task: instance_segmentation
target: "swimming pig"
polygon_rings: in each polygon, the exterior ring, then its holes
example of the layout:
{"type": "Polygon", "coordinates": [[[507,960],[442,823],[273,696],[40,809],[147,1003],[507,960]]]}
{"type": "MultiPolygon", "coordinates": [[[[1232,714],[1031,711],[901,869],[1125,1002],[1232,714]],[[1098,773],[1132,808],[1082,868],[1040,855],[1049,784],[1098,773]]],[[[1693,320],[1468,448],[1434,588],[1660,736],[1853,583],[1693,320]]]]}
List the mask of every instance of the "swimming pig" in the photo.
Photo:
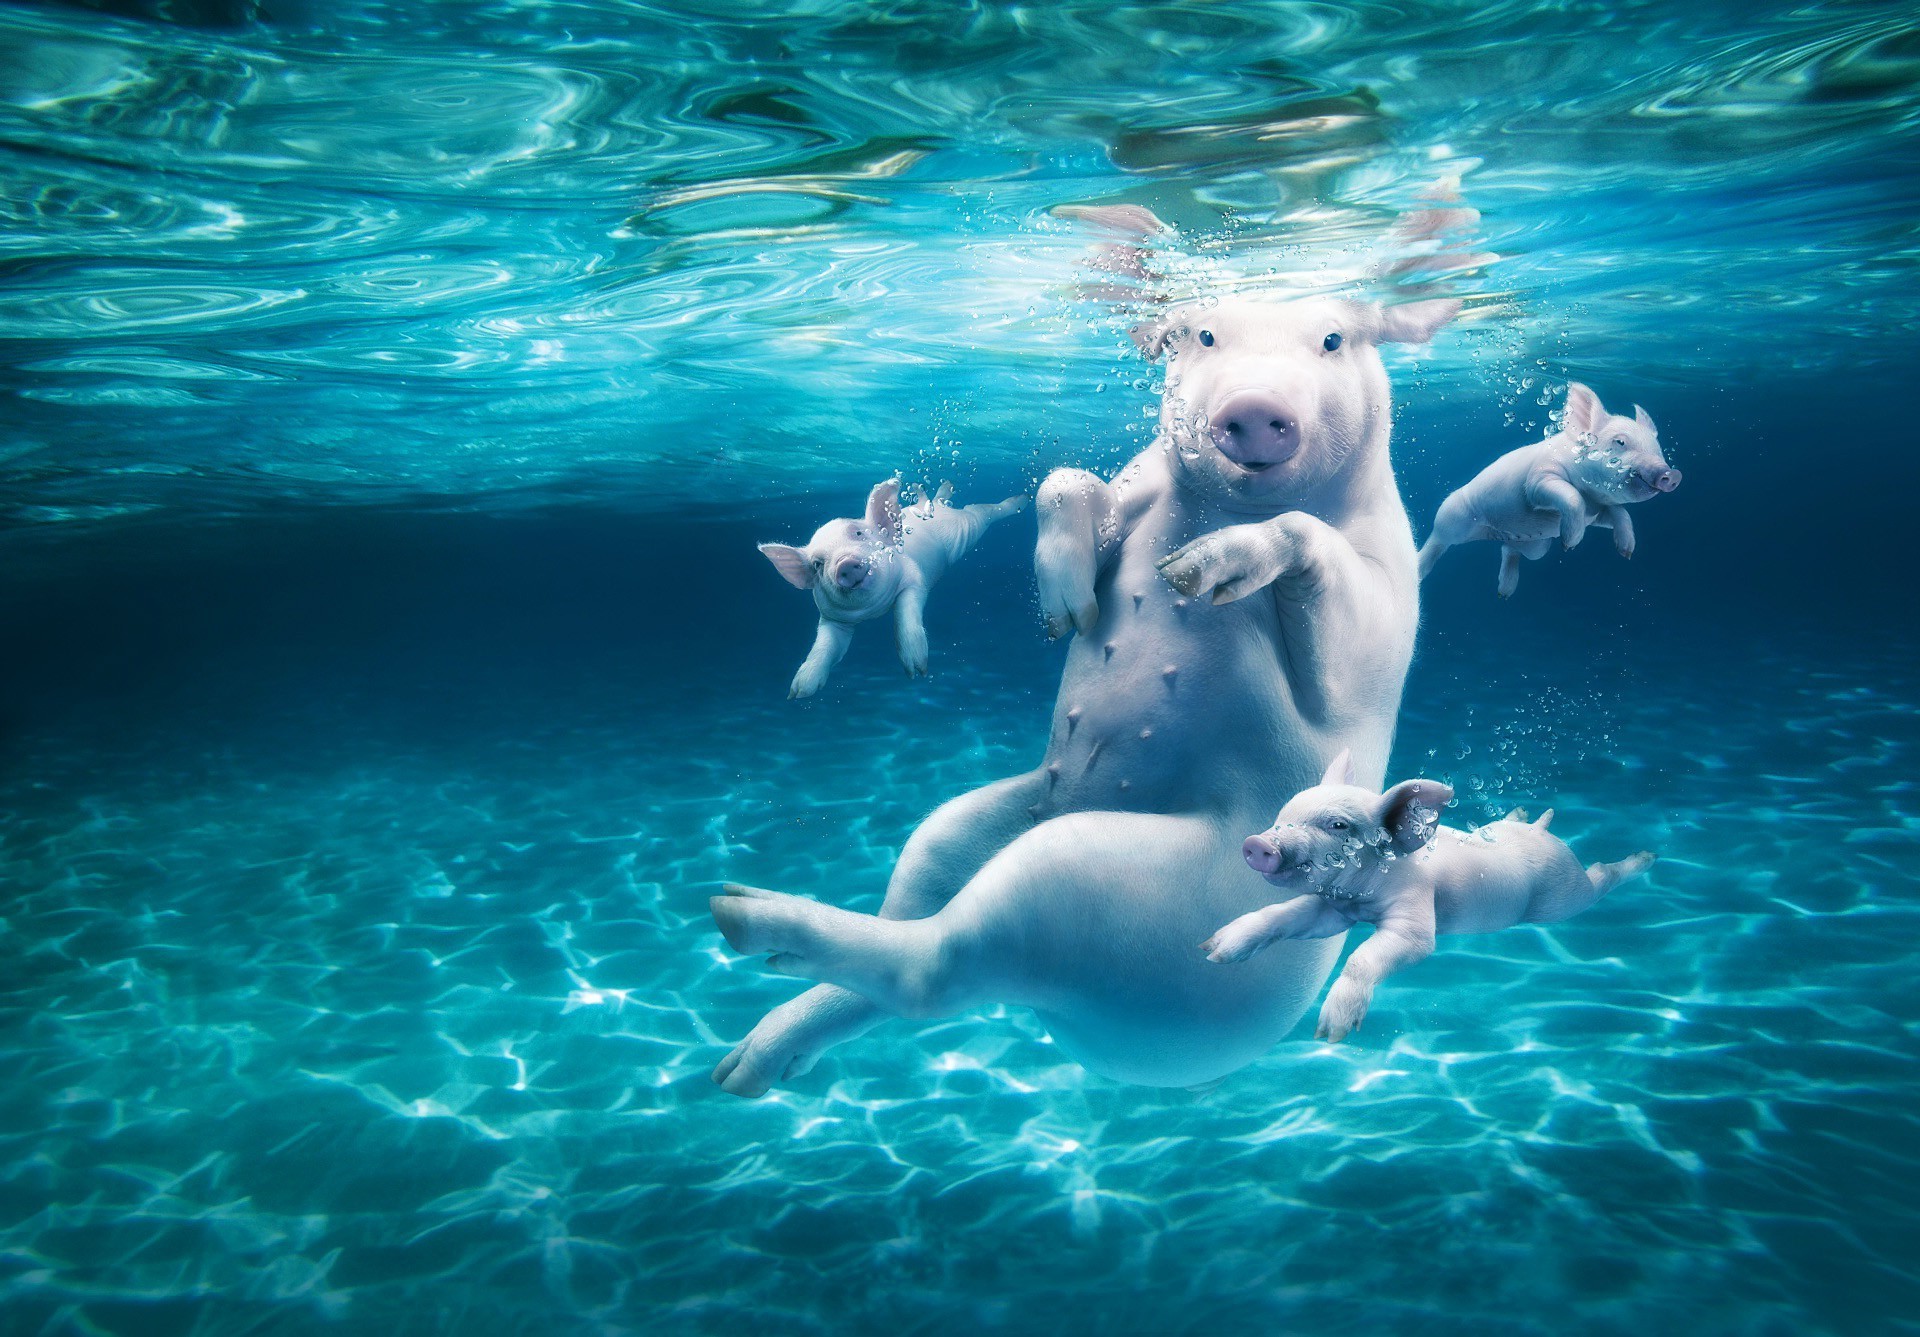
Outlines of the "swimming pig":
{"type": "Polygon", "coordinates": [[[1352,953],[1323,1004],[1316,1032],[1319,1039],[1337,1041],[1359,1026],[1380,979],[1431,954],[1436,934],[1484,933],[1524,923],[1553,923],[1578,913],[1654,862],[1651,852],[1583,868],[1568,846],[1548,832],[1552,810],[1530,825],[1523,810],[1471,833],[1437,826],[1439,811],[1454,797],[1450,787],[1430,779],[1406,780],[1383,793],[1357,786],[1351,758],[1342,752],[1316,786],[1290,799],[1269,829],[1246,839],[1241,853],[1253,871],[1293,896],[1230,921],[1201,946],[1209,961],[1243,962],[1275,942],[1336,936],[1357,923],[1371,923],[1375,932],[1352,953]]]}
{"type": "Polygon", "coordinates": [[[1419,575],[1424,580],[1450,546],[1490,538],[1503,544],[1497,592],[1509,598],[1517,586],[1520,557],[1537,560],[1547,553],[1556,534],[1565,548],[1577,546],[1589,525],[1612,529],[1617,550],[1630,559],[1635,548],[1634,527],[1624,507],[1676,489],[1682,477],[1662,456],[1653,420],[1636,404],[1633,418],[1608,413],[1590,388],[1574,382],[1568,388],[1563,430],[1533,445],[1516,449],[1499,458],[1441,504],[1430,535],[1419,554],[1419,575]]]}
{"type": "Polygon", "coordinates": [[[949,505],[951,485],[943,482],[933,497],[914,500],[903,510],[898,479],[889,479],[872,488],[863,517],[831,520],[816,531],[805,547],[774,543],[757,545],[790,584],[811,591],[820,616],[813,648],[791,682],[789,698],[805,698],[817,692],[850,644],[854,626],[894,611],[898,652],[909,677],[927,673],[928,645],[922,617],[927,593],[949,566],[967,553],[991,525],[1026,508],[1026,496],[957,509],[949,505]]]}
{"type": "Polygon", "coordinates": [[[1282,303],[1239,299],[1175,307],[1134,331],[1140,349],[1168,367],[1158,438],[1108,482],[1081,470],[1056,470],[1039,491],[1036,569],[1042,606],[1057,634],[1073,628],[1045,754],[1037,768],[952,799],[925,820],[901,851],[878,919],[784,896],[719,896],[712,909],[729,941],[744,951],[776,953],[777,968],[842,987],[818,987],[769,1014],[714,1072],[726,1090],[749,1096],[804,1073],[827,1046],[868,1030],[889,1012],[929,1015],[990,998],[1038,1007],[1053,1037],[1090,1070],[1125,1080],[1178,1087],[1208,1082],[1260,1056],[1303,1014],[1338,955],[1338,941],[1293,943],[1234,973],[1206,965],[1190,944],[1260,901],[1238,858],[1239,840],[1348,747],[1367,779],[1382,780],[1418,620],[1414,544],[1389,462],[1390,391],[1378,344],[1426,340],[1459,309],[1451,300],[1392,306],[1320,297],[1282,303]]]}

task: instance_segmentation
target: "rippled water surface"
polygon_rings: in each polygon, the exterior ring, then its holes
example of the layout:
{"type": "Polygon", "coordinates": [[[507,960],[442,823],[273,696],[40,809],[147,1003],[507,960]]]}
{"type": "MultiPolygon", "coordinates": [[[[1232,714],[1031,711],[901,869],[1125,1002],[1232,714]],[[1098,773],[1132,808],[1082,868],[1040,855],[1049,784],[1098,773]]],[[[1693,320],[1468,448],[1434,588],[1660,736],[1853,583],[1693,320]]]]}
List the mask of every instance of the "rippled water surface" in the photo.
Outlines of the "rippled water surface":
{"type": "Polygon", "coordinates": [[[372,499],[505,507],[585,494],[715,506],[780,494],[826,475],[862,477],[914,457],[1027,467],[1140,428],[1136,365],[1119,357],[1105,309],[1072,298],[1088,237],[1050,211],[1075,202],[1143,202],[1183,229],[1192,286],[1326,287],[1375,272],[1391,221],[1439,178],[1457,178],[1482,222],[1451,246],[1485,263],[1440,272],[1476,306],[1475,325],[1434,354],[1430,369],[1451,390],[1542,422],[1536,385],[1574,360],[1589,377],[1647,364],[1675,381],[1723,378],[1773,364],[1810,374],[1907,366],[1914,350],[1920,38],[1904,5],[1595,4],[721,5],[125,0],[95,6],[11,5],[0,11],[0,380],[15,397],[0,436],[9,511],[28,520],[372,499]]]}
{"type": "Polygon", "coordinates": [[[0,1061],[0,1331],[43,1334],[466,1333],[1920,1333],[1920,628],[1912,600],[1913,368],[1920,353],[1920,25],[1896,4],[681,4],[101,0],[0,6],[0,1061]],[[1533,566],[1502,603],[1487,544],[1452,554],[1432,580],[1392,770],[1454,783],[1462,823],[1545,804],[1584,859],[1658,849],[1654,870],[1568,923],[1458,939],[1384,986],[1363,1031],[1338,1047],[1295,1034],[1210,1092],[1133,1089],[1088,1077],[1020,1010],[880,1029],[761,1102],[719,1093],[709,1069],[792,984],[725,950],[705,902],[729,878],[874,908],[902,843],[937,802],[1037,763],[1062,655],[1038,630],[1027,517],[994,531],[930,604],[935,676],[908,683],[870,630],[816,700],[784,700],[812,615],[752,550],[851,509],[877,477],[955,477],[966,500],[1030,487],[1057,464],[1112,468],[1145,441],[1158,383],[1124,335],[1147,290],[1459,297],[1466,313],[1429,348],[1393,350],[1396,470],[1416,525],[1481,462],[1540,434],[1570,377],[1651,412],[1686,488],[1642,507],[1631,564],[1599,538],[1533,566]],[[1164,218],[1145,284],[1094,263],[1117,239],[1070,207],[1120,202],[1164,218]]]}

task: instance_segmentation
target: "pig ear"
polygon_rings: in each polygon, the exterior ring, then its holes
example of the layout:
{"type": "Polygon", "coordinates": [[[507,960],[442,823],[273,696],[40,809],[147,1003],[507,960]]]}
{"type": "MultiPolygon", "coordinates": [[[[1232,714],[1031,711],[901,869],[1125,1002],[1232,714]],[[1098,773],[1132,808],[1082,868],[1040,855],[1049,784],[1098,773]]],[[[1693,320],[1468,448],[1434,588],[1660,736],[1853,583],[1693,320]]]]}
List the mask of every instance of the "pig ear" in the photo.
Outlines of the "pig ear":
{"type": "Polygon", "coordinates": [[[815,582],[815,573],[804,551],[790,545],[774,543],[763,543],[758,545],[759,551],[764,554],[786,580],[797,588],[810,589],[815,582]]]}
{"type": "Polygon", "coordinates": [[[1570,382],[1568,386],[1565,411],[1565,426],[1567,431],[1576,435],[1582,435],[1596,432],[1605,418],[1605,411],[1595,393],[1582,383],[1570,382]]]}
{"type": "Polygon", "coordinates": [[[1350,749],[1343,749],[1333,760],[1326,770],[1320,783],[1324,786],[1333,785],[1353,786],[1357,783],[1355,770],[1350,749]]]}
{"type": "Polygon", "coordinates": [[[1133,326],[1129,332],[1133,341],[1149,362],[1158,361],[1164,353],[1173,330],[1172,322],[1166,316],[1157,316],[1133,326]]]}
{"type": "Polygon", "coordinates": [[[1634,407],[1635,419],[1638,426],[1650,433],[1657,435],[1657,430],[1649,414],[1637,403],[1634,407]]]}
{"type": "Polygon", "coordinates": [[[900,481],[895,478],[884,481],[873,488],[867,501],[865,513],[866,522],[880,533],[883,541],[896,545],[901,539],[900,481]]]}
{"type": "Polygon", "coordinates": [[[1435,299],[1392,306],[1378,306],[1376,342],[1427,343],[1439,329],[1454,318],[1461,310],[1462,302],[1452,299],[1435,299]]]}
{"type": "Polygon", "coordinates": [[[1442,808],[1455,797],[1453,788],[1432,779],[1415,779],[1400,783],[1386,792],[1380,801],[1379,822],[1390,838],[1392,848],[1399,853],[1410,853],[1427,844],[1432,839],[1442,808]]]}

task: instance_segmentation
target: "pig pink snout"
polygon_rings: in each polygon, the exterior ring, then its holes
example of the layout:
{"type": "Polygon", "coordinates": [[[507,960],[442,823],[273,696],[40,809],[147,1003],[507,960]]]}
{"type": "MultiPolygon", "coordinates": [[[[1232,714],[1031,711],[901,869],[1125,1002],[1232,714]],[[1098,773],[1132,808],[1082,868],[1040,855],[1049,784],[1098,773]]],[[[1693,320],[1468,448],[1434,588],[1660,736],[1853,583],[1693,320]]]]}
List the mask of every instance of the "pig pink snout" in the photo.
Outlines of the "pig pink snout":
{"type": "Polygon", "coordinates": [[[1243,855],[1248,865],[1257,873],[1270,874],[1278,870],[1280,863],[1280,853],[1271,840],[1265,834],[1256,834],[1247,838],[1243,845],[1243,855]]]}
{"type": "Polygon", "coordinates": [[[1290,862],[1286,854],[1269,833],[1260,833],[1248,837],[1243,845],[1243,857],[1251,869],[1263,875],[1273,875],[1283,870],[1290,862]]]}
{"type": "Polygon", "coordinates": [[[1681,481],[1681,472],[1675,469],[1668,468],[1650,472],[1645,475],[1646,483],[1658,492],[1670,492],[1676,489],[1681,481]]]}
{"type": "Polygon", "coordinates": [[[1216,448],[1229,459],[1242,466],[1256,471],[1286,461],[1296,453],[1300,445],[1300,431],[1297,418],[1279,398],[1270,392],[1258,390],[1243,390],[1229,394],[1209,416],[1209,434],[1216,448]]]}
{"type": "Polygon", "coordinates": [[[864,556],[850,554],[842,557],[836,562],[833,571],[834,582],[842,589],[852,590],[865,582],[872,569],[870,561],[864,556]]]}

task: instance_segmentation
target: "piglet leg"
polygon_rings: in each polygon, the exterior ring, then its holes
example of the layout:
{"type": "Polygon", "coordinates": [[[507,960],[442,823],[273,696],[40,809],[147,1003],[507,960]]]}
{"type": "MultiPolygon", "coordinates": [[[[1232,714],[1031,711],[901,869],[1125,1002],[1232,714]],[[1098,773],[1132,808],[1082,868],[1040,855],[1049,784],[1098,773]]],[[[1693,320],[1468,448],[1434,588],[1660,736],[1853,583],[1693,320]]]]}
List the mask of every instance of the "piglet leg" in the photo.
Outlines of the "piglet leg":
{"type": "Polygon", "coordinates": [[[1519,577],[1521,556],[1513,547],[1502,545],[1501,556],[1497,587],[1498,596],[1503,599],[1511,598],[1516,589],[1519,577]]]}
{"type": "Polygon", "coordinates": [[[1278,940],[1332,937],[1352,926],[1348,918],[1319,896],[1304,895],[1250,912],[1230,922],[1200,946],[1202,951],[1214,963],[1231,963],[1244,961],[1278,940]]]}
{"type": "Polygon", "coordinates": [[[1349,960],[1329,992],[1318,1019],[1316,1038],[1336,1043],[1357,1028],[1368,1011],[1376,985],[1385,977],[1432,954],[1435,931],[1432,902],[1426,899],[1402,913],[1383,919],[1373,934],[1350,955],[1349,960]]]}

